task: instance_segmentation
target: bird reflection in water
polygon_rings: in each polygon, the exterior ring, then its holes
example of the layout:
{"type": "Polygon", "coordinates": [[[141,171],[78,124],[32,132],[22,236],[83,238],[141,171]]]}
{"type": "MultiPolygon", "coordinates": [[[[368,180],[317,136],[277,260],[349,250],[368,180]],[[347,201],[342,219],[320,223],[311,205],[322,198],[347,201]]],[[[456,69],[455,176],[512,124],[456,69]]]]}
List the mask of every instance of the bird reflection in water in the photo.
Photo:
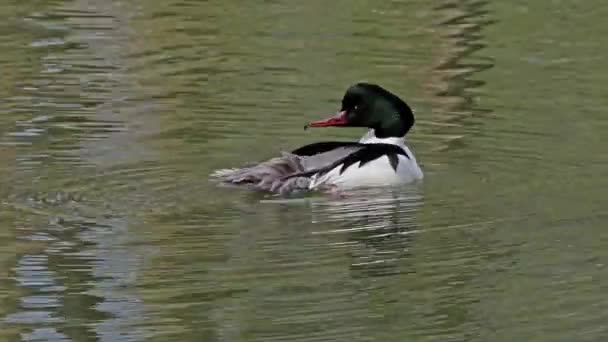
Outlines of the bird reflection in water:
{"type": "Polygon", "coordinates": [[[319,229],[313,234],[344,234],[349,238],[335,243],[337,247],[346,247],[352,258],[351,270],[354,274],[366,277],[371,276],[384,276],[408,271],[402,261],[407,260],[409,255],[409,251],[415,235],[419,228],[416,222],[416,214],[423,202],[420,187],[415,185],[403,188],[393,189],[380,188],[359,190],[351,193],[349,198],[337,200],[312,201],[312,222],[318,224],[319,229]]]}

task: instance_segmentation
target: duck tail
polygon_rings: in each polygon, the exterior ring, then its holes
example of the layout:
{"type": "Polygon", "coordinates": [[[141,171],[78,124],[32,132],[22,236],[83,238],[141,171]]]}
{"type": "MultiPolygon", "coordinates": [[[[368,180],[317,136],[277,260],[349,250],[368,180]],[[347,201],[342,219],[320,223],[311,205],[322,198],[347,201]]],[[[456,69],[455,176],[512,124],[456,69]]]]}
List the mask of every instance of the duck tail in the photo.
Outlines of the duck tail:
{"type": "Polygon", "coordinates": [[[227,184],[249,186],[259,190],[282,194],[286,194],[301,190],[308,189],[310,182],[309,177],[290,177],[290,175],[301,173],[305,171],[302,161],[300,157],[291,153],[283,152],[280,157],[273,158],[267,161],[255,165],[239,168],[221,169],[213,172],[210,177],[222,183],[227,184]]]}

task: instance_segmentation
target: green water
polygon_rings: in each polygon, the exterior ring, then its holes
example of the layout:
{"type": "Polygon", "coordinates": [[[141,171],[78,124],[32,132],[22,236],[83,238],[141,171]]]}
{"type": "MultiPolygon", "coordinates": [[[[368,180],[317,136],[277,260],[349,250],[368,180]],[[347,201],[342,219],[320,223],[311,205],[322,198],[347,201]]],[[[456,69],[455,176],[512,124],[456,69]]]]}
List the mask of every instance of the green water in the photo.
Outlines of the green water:
{"type": "Polygon", "coordinates": [[[608,157],[604,141],[608,127],[607,4],[603,1],[342,1],[118,1],[92,0],[6,1],[0,4],[0,256],[0,341],[605,341],[608,337],[608,157]],[[376,82],[401,95],[415,109],[417,123],[407,139],[427,177],[420,186],[356,192],[343,201],[316,196],[287,200],[214,186],[207,177],[211,170],[269,158],[281,151],[324,139],[357,139],[363,132],[356,129],[301,130],[304,123],[336,111],[346,86],[361,80],[376,82]]]}

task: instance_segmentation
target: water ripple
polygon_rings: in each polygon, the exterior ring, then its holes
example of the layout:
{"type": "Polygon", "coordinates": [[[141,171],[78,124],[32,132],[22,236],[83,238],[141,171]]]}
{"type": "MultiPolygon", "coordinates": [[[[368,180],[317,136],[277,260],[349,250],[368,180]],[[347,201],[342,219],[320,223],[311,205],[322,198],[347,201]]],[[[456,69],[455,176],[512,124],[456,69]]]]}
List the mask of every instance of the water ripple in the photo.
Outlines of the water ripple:
{"type": "Polygon", "coordinates": [[[520,5],[474,0],[368,2],[320,1],[293,3],[278,0],[255,3],[170,0],[162,2],[57,0],[0,6],[0,11],[8,20],[0,24],[1,99],[0,104],[0,224],[15,228],[0,230],[0,259],[8,272],[0,284],[1,340],[204,341],[361,341],[434,340],[461,341],[528,340],[542,335],[551,340],[596,340],[606,334],[605,280],[606,250],[604,177],[608,162],[602,150],[606,121],[604,44],[594,38],[603,36],[605,18],[601,2],[532,2],[520,5]],[[415,108],[417,123],[407,138],[425,172],[425,181],[413,187],[354,191],[347,199],[336,200],[317,194],[288,199],[213,185],[206,180],[210,170],[265,159],[315,140],[355,140],[364,132],[356,129],[302,130],[303,124],[337,111],[346,86],[362,80],[380,83],[405,98],[415,108]]]}

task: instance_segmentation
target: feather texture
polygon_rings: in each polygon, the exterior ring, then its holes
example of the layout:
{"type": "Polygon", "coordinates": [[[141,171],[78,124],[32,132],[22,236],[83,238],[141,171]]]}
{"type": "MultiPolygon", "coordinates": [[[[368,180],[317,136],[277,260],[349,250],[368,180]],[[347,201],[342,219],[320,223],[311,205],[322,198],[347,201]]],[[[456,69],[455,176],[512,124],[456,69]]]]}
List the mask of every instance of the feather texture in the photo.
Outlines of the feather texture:
{"type": "Polygon", "coordinates": [[[388,169],[392,173],[386,173],[387,178],[399,177],[398,173],[406,172],[404,179],[416,179],[421,178],[422,174],[413,156],[400,139],[379,139],[375,137],[372,130],[358,142],[323,142],[307,145],[290,152],[283,152],[280,157],[276,157],[261,163],[239,168],[217,170],[211,176],[223,183],[238,185],[247,185],[263,191],[284,194],[330,186],[340,183],[337,178],[354,167],[359,170],[370,163],[370,173],[383,174],[388,169]],[[379,163],[382,157],[386,157],[387,162],[379,163]],[[380,167],[380,173],[377,165],[385,165],[380,167]],[[407,164],[400,167],[401,162],[407,164]]]}

